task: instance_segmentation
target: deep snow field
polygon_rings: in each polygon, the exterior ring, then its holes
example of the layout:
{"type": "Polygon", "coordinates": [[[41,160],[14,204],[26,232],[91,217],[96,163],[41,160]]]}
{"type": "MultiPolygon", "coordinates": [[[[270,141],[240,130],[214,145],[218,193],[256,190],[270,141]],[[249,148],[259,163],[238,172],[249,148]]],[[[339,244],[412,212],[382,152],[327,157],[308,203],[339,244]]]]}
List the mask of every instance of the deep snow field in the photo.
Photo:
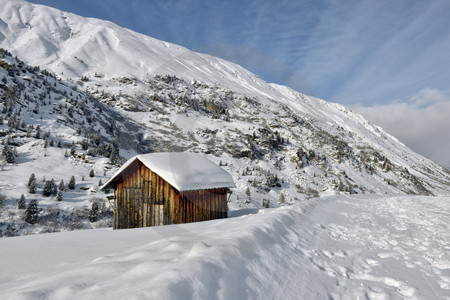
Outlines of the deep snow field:
{"type": "Polygon", "coordinates": [[[450,299],[450,197],[398,196],[341,196],[324,197],[274,209],[249,209],[232,212],[232,218],[198,223],[126,230],[103,229],[54,233],[0,239],[0,298],[5,299],[405,299],[450,299]]]}

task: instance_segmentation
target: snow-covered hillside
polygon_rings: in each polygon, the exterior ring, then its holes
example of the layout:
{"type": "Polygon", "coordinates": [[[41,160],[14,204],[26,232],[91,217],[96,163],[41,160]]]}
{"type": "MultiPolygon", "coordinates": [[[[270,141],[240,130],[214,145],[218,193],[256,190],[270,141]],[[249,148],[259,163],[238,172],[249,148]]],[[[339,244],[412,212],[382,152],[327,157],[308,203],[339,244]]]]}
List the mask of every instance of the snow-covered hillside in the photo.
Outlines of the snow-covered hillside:
{"type": "Polygon", "coordinates": [[[0,292],[2,299],[201,299],[450,299],[450,269],[448,217],[450,198],[409,196],[340,196],[326,197],[276,209],[255,210],[250,214],[227,219],[188,224],[127,230],[93,230],[0,239],[1,258],[0,269],[9,271],[0,273],[0,292]]]}
{"type": "Polygon", "coordinates": [[[22,226],[16,202],[22,194],[28,199],[36,199],[43,205],[54,205],[42,197],[28,193],[26,184],[31,172],[42,178],[68,181],[73,172],[79,182],[94,167],[97,177],[76,188],[84,188],[75,196],[66,196],[75,207],[90,205],[88,198],[93,194],[104,199],[105,195],[97,192],[99,179],[105,180],[120,162],[114,151],[126,158],[136,153],[178,151],[189,151],[202,153],[231,173],[236,184],[229,202],[230,210],[246,207],[275,207],[321,195],[358,193],[444,195],[449,193],[450,176],[447,171],[433,162],[413,152],[394,138],[345,107],[302,94],[285,87],[267,83],[241,67],[221,59],[198,53],[127,30],[109,22],[82,17],[19,0],[0,0],[0,46],[19,57],[14,59],[4,51],[0,60],[2,122],[0,139],[17,158],[16,163],[5,163],[0,174],[0,195],[7,196],[0,219],[0,229],[9,226],[22,226]],[[72,142],[76,153],[64,156],[65,152],[71,150],[72,142]],[[37,124],[45,137],[37,136],[37,124]],[[110,156],[115,156],[113,164],[109,164],[110,156]]]}
{"type": "Polygon", "coordinates": [[[0,136],[2,156],[0,162],[0,236],[12,236],[30,233],[110,226],[111,211],[103,193],[99,193],[98,186],[109,178],[116,169],[115,163],[121,163],[117,153],[116,157],[111,156],[116,147],[126,148],[133,153],[137,150],[145,151],[144,145],[139,143],[136,136],[139,132],[137,126],[122,117],[112,109],[104,105],[89,94],[79,90],[76,85],[63,82],[48,72],[27,65],[21,61],[12,57],[7,51],[0,49],[0,136]],[[38,200],[39,219],[32,226],[21,219],[25,210],[18,209],[18,200],[24,195],[24,206],[30,204],[32,200],[38,200]],[[104,220],[93,225],[88,219],[89,209],[93,201],[98,203],[104,212],[104,220]],[[54,182],[50,195],[42,195],[48,182],[54,182]],[[36,177],[32,189],[29,183],[29,179],[32,174],[36,177]],[[69,182],[73,175],[75,184],[70,189],[69,182]]]}

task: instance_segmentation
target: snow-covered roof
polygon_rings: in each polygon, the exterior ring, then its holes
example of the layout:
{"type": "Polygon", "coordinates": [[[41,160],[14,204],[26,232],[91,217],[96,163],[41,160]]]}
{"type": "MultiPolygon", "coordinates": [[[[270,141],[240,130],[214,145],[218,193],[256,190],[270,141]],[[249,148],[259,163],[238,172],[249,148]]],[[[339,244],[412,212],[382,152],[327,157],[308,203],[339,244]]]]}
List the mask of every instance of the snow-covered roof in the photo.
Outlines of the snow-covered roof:
{"type": "Polygon", "coordinates": [[[233,179],[229,173],[208,159],[198,154],[185,152],[167,152],[162,153],[155,153],[139,155],[135,156],[127,161],[101,188],[107,187],[119,177],[121,173],[137,160],[141,162],[147,167],[166,181],[179,191],[197,190],[219,188],[228,188],[235,187],[233,179]]]}

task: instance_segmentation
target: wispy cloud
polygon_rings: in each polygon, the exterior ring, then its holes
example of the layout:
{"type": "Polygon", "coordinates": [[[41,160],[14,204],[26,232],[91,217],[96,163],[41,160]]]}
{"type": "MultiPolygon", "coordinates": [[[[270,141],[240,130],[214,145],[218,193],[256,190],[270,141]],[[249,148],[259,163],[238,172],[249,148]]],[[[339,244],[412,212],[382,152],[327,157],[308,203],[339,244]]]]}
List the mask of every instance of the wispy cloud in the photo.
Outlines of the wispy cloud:
{"type": "Polygon", "coordinates": [[[447,57],[450,52],[450,37],[448,30],[450,23],[447,13],[450,8],[450,2],[436,1],[400,1],[396,2],[376,1],[360,1],[355,3],[343,4],[341,8],[327,7],[320,22],[314,27],[314,31],[307,42],[311,47],[304,52],[300,67],[310,76],[305,76],[310,82],[316,93],[330,100],[343,103],[362,103],[371,104],[392,101],[396,99],[407,99],[420,90],[428,87],[439,88],[446,88],[450,63],[447,57]]]}
{"type": "Polygon", "coordinates": [[[392,134],[416,152],[420,153],[450,169],[450,107],[450,90],[424,89],[409,99],[409,101],[369,107],[354,107],[354,110],[360,113],[376,124],[381,126],[388,132],[392,134]]]}

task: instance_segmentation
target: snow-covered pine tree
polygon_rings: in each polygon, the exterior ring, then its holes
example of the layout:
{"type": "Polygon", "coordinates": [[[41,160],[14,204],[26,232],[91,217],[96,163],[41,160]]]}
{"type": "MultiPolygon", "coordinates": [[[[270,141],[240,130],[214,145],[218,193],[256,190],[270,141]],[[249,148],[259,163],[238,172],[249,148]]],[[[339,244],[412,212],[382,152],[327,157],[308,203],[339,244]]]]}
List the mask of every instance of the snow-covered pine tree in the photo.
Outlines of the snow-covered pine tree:
{"type": "Polygon", "coordinates": [[[63,200],[63,191],[61,190],[60,189],[57,193],[56,199],[59,203],[60,202],[63,200]]]}
{"type": "Polygon", "coordinates": [[[26,209],[26,200],[24,194],[21,194],[21,196],[19,200],[18,201],[18,209],[26,209]]]}
{"type": "Polygon", "coordinates": [[[36,181],[36,177],[34,173],[32,173],[29,178],[27,185],[27,187],[30,187],[33,183],[33,181],[35,185],[36,181]]]}
{"type": "Polygon", "coordinates": [[[36,130],[35,138],[40,139],[41,137],[41,132],[40,125],[37,125],[36,130]]]}
{"type": "Polygon", "coordinates": [[[74,141],[73,141],[70,147],[70,155],[75,156],[76,152],[76,146],[74,141]]]}
{"type": "Polygon", "coordinates": [[[68,188],[72,190],[74,190],[76,185],[75,177],[73,176],[71,176],[71,177],[68,184],[68,188]]]}
{"type": "Polygon", "coordinates": [[[48,197],[52,195],[53,190],[53,186],[51,182],[52,181],[45,181],[42,193],[44,197],[48,197]]]}
{"type": "Polygon", "coordinates": [[[30,224],[35,224],[37,221],[39,212],[38,209],[37,200],[31,200],[28,205],[24,213],[24,221],[30,224]]]}
{"type": "Polygon", "coordinates": [[[56,196],[58,192],[58,188],[53,178],[50,181],[51,186],[52,190],[52,195],[55,196],[56,196]]]}
{"type": "Polygon", "coordinates": [[[16,161],[16,153],[9,145],[5,144],[2,151],[2,154],[5,159],[6,162],[9,163],[15,163],[16,161]]]}
{"type": "Polygon", "coordinates": [[[65,192],[66,190],[67,192],[67,189],[65,185],[64,180],[61,180],[59,184],[59,191],[65,192]]]}
{"type": "Polygon", "coordinates": [[[91,208],[89,212],[89,220],[92,222],[94,222],[98,220],[99,216],[99,208],[97,202],[93,202],[91,208]]]}
{"type": "Polygon", "coordinates": [[[113,140],[110,146],[110,156],[109,156],[111,164],[118,164],[120,159],[119,150],[119,143],[117,138],[113,140]]]}
{"type": "Polygon", "coordinates": [[[92,177],[90,178],[95,177],[95,174],[93,169],[91,169],[89,173],[89,177],[92,177]]]}

